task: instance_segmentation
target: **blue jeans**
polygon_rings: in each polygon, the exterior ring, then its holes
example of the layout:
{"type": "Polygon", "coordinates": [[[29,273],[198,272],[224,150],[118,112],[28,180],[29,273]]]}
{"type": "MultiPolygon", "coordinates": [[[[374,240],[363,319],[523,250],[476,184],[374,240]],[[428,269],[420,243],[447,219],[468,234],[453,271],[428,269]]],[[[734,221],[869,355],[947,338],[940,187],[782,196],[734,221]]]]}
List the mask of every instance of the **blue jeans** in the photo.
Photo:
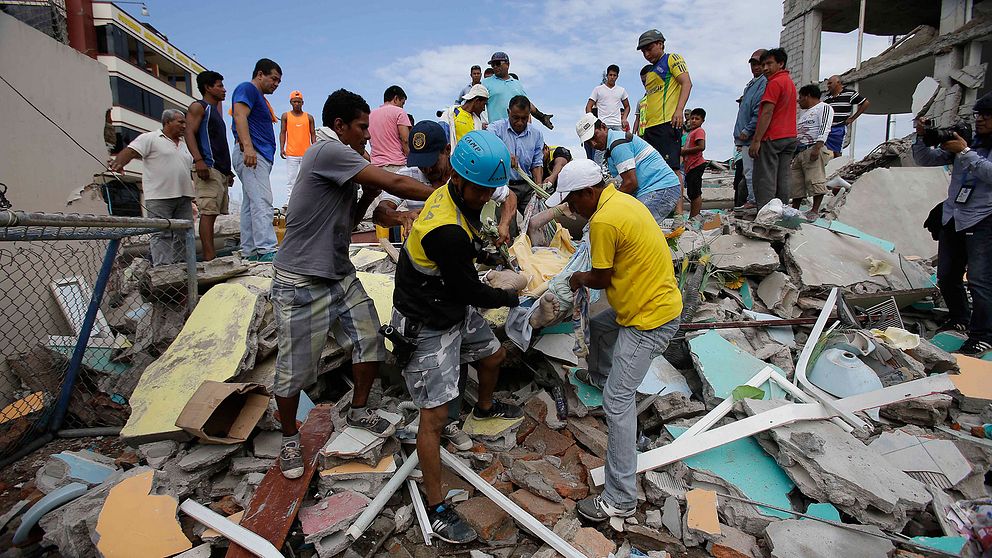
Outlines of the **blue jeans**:
{"type": "Polygon", "coordinates": [[[742,166],[747,188],[747,202],[754,204],[755,202],[755,193],[753,183],[753,179],[754,159],[748,154],[749,144],[741,146],[742,162],[742,166]]]}
{"type": "Polygon", "coordinates": [[[241,182],[243,194],[240,211],[240,232],[242,257],[267,254],[276,250],[277,240],[273,224],[274,209],[272,204],[273,200],[270,178],[272,163],[258,155],[256,167],[252,168],[245,166],[243,154],[236,144],[232,151],[232,165],[241,182]]]}
{"type": "Polygon", "coordinates": [[[636,198],[640,201],[647,207],[658,224],[661,225],[662,221],[670,215],[676,206],[681,194],[681,188],[678,186],[671,186],[660,190],[656,190],[643,195],[636,198]]]}
{"type": "Polygon", "coordinates": [[[988,216],[978,223],[961,231],[956,231],[953,218],[942,229],[939,237],[937,271],[938,285],[949,311],[949,320],[968,326],[968,338],[980,341],[992,342],[992,241],[992,216],[988,216]],[[963,276],[967,270],[968,286],[972,301],[970,307],[963,282],[963,276]]]}
{"type": "Polygon", "coordinates": [[[636,447],[637,426],[636,389],[642,382],[653,360],[662,354],[679,327],[679,316],[655,329],[645,331],[619,325],[616,321],[616,312],[610,308],[590,319],[590,343],[588,359],[590,374],[594,383],[603,386],[603,404],[608,430],[607,455],[605,467],[605,488],[602,496],[611,505],[623,509],[635,507],[637,502],[636,479],[637,452],[636,447]]]}

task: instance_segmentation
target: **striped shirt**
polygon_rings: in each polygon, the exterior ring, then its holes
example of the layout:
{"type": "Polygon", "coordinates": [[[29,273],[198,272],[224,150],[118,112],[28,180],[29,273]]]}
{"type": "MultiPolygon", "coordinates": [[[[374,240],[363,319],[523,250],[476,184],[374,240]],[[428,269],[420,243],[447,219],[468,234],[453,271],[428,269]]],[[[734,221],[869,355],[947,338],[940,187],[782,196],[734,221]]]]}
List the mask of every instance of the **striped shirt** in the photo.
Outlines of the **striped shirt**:
{"type": "MultiPolygon", "coordinates": [[[[640,137],[635,135],[630,142],[620,144],[610,151],[610,156],[607,161],[609,171],[611,175],[618,176],[624,172],[634,169],[638,184],[634,197],[641,198],[649,193],[666,188],[680,186],[679,179],[657,150],[640,137]]],[[[626,138],[626,132],[609,129],[607,136],[607,146],[611,146],[616,140],[626,138]]]]}
{"type": "Polygon", "coordinates": [[[825,102],[820,102],[810,108],[800,111],[797,118],[797,135],[800,145],[805,146],[811,145],[820,142],[826,142],[834,116],[833,108],[825,102]]]}
{"type": "Polygon", "coordinates": [[[830,105],[834,112],[832,124],[835,126],[843,124],[850,117],[854,114],[854,107],[861,104],[868,99],[851,89],[843,88],[841,92],[835,96],[829,96],[822,101],[830,105]]]}

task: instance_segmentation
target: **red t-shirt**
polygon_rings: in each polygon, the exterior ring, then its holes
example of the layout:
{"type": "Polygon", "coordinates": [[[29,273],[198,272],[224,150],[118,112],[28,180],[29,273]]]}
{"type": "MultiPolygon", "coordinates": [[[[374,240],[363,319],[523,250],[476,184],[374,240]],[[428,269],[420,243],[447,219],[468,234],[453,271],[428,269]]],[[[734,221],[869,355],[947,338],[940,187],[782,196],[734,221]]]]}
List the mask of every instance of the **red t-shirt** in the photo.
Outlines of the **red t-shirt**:
{"type": "Polygon", "coordinates": [[[771,120],[762,141],[768,141],[786,138],[797,138],[797,91],[788,71],[782,70],[771,76],[768,80],[761,102],[759,113],[759,119],[762,111],[767,109],[766,101],[774,104],[771,120]]]}
{"type": "MultiPolygon", "coordinates": [[[[706,162],[703,156],[703,152],[701,150],[700,152],[692,153],[684,157],[684,167],[686,172],[706,162]]],[[[686,147],[696,147],[699,140],[705,140],[705,132],[702,127],[698,127],[689,132],[686,142],[686,147]]]]}

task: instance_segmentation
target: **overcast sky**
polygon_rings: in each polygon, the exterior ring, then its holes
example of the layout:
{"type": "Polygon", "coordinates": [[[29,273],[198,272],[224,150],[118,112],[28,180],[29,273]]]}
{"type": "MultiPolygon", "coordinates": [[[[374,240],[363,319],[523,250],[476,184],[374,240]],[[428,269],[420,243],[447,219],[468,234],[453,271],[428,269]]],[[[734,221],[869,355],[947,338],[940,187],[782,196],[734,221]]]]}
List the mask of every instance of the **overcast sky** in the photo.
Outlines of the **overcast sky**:
{"type": "MultiPolygon", "coordinates": [[[[535,123],[550,144],[568,146],[574,154],[582,153],[573,128],[593,87],[599,83],[605,66],[616,63],[622,68],[619,83],[630,92],[632,106],[643,92],[637,73],[646,62],[635,48],[639,33],[655,27],[666,35],[666,50],[684,56],[694,85],[688,106],[706,109],[707,159],[725,160],[733,154],[731,135],[737,107],[735,101],[751,76],[746,60],[755,48],[777,46],[781,29],[782,1],[752,0],[746,3],[723,0],[630,0],[594,4],[584,0],[450,2],[330,2],[299,0],[294,2],[146,0],[150,17],[141,17],[137,6],[122,5],[135,17],[152,25],[206,67],[223,73],[229,94],[239,82],[250,79],[254,62],[261,57],[273,58],[284,70],[282,85],[269,99],[278,113],[289,109],[288,94],[298,88],[306,96],[304,110],[314,114],[319,127],[322,102],[331,91],[343,87],[363,95],[373,109],[381,104],[384,88],[397,83],[410,95],[405,108],[418,120],[435,118],[435,111],[450,105],[461,88],[469,82],[469,66],[485,64],[494,50],[506,51],[531,100],[545,112],[554,113],[554,131],[535,123]]],[[[822,34],[821,78],[855,66],[857,34],[822,34]]],[[[885,116],[864,116],[859,121],[855,151],[862,156],[883,140],[885,116]]],[[[286,200],[285,163],[277,157],[272,176],[274,203],[280,207],[286,200]]],[[[864,59],[887,48],[889,38],[865,36],[864,59]]],[[[911,132],[907,116],[896,121],[895,136],[911,132]]],[[[231,197],[241,198],[237,186],[231,197]]]]}

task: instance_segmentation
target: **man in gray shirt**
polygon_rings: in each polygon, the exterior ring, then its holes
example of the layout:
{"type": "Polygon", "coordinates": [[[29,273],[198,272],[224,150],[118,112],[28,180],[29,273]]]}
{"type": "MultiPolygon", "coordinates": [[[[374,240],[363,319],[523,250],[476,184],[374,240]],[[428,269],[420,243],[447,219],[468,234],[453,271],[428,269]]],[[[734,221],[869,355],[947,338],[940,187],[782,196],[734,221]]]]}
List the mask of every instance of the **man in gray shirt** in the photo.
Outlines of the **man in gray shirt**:
{"type": "Polygon", "coordinates": [[[374,167],[363,156],[368,136],[370,106],[359,96],[343,89],[330,94],[323,108],[323,126],[317,136],[323,139],[308,149],[301,162],[299,174],[288,208],[286,232],[282,245],[275,258],[271,296],[278,329],[278,348],[273,389],[280,415],[283,437],[279,466],[284,476],[294,480],[304,473],[304,462],[295,418],[301,389],[316,380],[319,357],[330,331],[340,346],[352,346],[352,370],[355,384],[351,407],[346,418],[348,425],[367,430],[381,437],[390,437],[395,427],[365,406],[380,363],[385,358],[385,347],[378,333],[380,324],[373,302],[364,289],[349,258],[351,233],[381,189],[405,199],[424,200],[434,191],[419,181],[374,167]]]}
{"type": "MultiPolygon", "coordinates": [[[[914,161],[921,166],[953,165],[947,198],[940,208],[937,273],[938,285],[949,310],[949,317],[940,329],[967,332],[968,338],[958,353],[978,357],[992,350],[992,241],[992,163],[989,159],[992,142],[992,94],[985,94],[974,106],[976,137],[971,146],[955,132],[954,139],[941,143],[939,147],[929,147],[923,143],[923,125],[917,120],[917,138],[912,147],[914,161]],[[970,309],[963,279],[966,270],[972,302],[970,309]]],[[[935,218],[936,207],[927,222],[935,218]]]]}

